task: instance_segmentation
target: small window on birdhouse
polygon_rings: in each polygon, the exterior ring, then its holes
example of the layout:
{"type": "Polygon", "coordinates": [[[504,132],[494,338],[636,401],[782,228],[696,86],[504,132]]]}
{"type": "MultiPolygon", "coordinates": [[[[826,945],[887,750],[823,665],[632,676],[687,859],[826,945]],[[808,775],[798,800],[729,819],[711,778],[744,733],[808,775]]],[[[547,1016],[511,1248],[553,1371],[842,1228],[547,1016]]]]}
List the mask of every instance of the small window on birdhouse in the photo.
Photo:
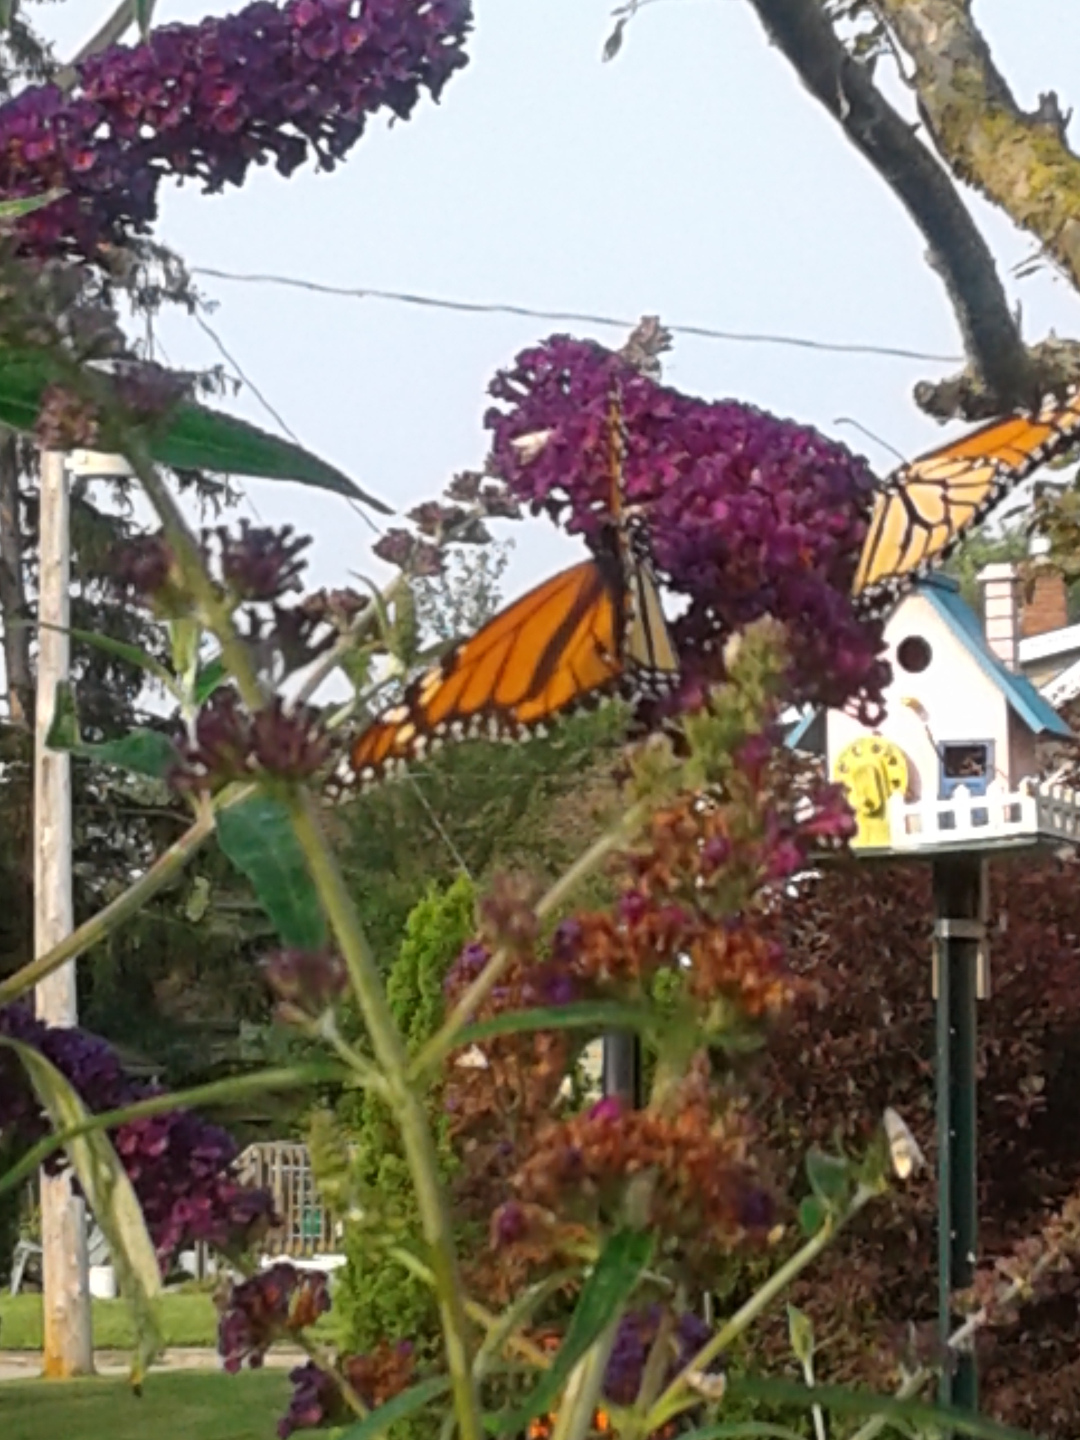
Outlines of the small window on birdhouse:
{"type": "Polygon", "coordinates": [[[931,663],[933,651],[930,645],[922,636],[912,635],[902,640],[898,646],[896,654],[898,663],[905,672],[916,674],[925,671],[931,663]]]}
{"type": "Polygon", "coordinates": [[[984,796],[994,771],[994,747],[991,741],[980,742],[968,741],[941,744],[939,752],[941,761],[941,781],[940,790],[942,798],[949,798],[961,785],[973,796],[984,796]]]}

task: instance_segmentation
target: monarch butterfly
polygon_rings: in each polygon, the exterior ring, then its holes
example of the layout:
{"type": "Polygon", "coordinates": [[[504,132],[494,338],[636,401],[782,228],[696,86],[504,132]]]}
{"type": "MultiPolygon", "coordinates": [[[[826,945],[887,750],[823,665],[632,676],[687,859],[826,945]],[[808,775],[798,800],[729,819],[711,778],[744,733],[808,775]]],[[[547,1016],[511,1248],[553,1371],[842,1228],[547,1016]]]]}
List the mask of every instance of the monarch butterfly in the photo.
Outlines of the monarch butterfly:
{"type": "Polygon", "coordinates": [[[496,740],[540,733],[551,718],[615,694],[631,700],[668,693],[678,679],[679,663],[664,617],[647,547],[637,517],[622,512],[622,425],[616,397],[608,413],[612,477],[612,519],[602,536],[598,556],[564,570],[526,594],[461,643],[409,686],[401,702],[381,715],[356,738],[348,752],[351,772],[363,785],[439,744],[482,735],[496,740]]]}
{"type": "Polygon", "coordinates": [[[1070,449],[1080,438],[1080,388],[1073,389],[1063,403],[1048,399],[1037,414],[1020,413],[986,424],[960,440],[931,451],[895,472],[877,495],[853,584],[853,592],[862,613],[879,613],[893,603],[905,587],[932,566],[945,561],[969,528],[980,522],[1009,491],[1044,463],[1070,449]]]}

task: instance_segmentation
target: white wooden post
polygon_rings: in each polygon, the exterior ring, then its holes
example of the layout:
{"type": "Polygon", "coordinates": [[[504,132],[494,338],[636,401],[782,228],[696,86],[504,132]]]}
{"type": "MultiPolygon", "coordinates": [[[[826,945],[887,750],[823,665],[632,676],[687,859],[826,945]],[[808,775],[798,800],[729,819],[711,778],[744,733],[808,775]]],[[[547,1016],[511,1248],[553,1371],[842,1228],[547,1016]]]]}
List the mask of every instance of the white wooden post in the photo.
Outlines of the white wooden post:
{"type": "MultiPolygon", "coordinates": [[[[36,705],[34,818],[35,954],[43,954],[70,933],[73,927],[72,864],[72,805],[69,755],[48,750],[45,741],[54,714],[57,686],[69,675],[69,607],[70,559],[68,483],[63,453],[42,452],[40,472],[40,513],[39,638],[36,705]]],[[[92,1373],[93,1366],[85,1205],[73,1192],[68,1172],[52,1177],[40,1174],[44,1320],[43,1373],[58,1378],[92,1373]]],[[[36,986],[36,1014],[51,1025],[70,1026],[77,1024],[76,963],[71,961],[36,986]]]]}

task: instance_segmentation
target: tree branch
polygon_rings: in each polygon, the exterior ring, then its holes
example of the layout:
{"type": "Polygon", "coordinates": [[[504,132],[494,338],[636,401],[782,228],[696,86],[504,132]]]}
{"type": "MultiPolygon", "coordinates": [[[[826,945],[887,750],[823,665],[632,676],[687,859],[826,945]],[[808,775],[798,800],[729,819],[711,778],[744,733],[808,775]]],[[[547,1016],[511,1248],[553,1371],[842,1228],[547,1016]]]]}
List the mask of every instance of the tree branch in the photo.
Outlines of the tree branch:
{"type": "MultiPolygon", "coordinates": [[[[750,0],[769,36],[793,66],[807,88],[841,126],[848,138],[894,191],[928,242],[930,262],[943,280],[955,311],[969,359],[997,400],[999,410],[1038,403],[1040,386],[1012,315],[992,255],[960,197],[948,172],[874,85],[868,69],[846,52],[818,0],[750,0]]],[[[905,0],[889,0],[888,9],[905,8],[905,0]]]]}
{"type": "Polygon", "coordinates": [[[993,61],[990,49],[972,18],[970,0],[876,0],[901,46],[911,59],[922,118],[951,171],[1007,213],[1016,224],[1036,237],[1080,290],[1080,158],[1070,150],[1064,137],[1068,118],[1061,115],[1055,94],[1043,95],[1037,112],[1023,112],[993,61]]]}

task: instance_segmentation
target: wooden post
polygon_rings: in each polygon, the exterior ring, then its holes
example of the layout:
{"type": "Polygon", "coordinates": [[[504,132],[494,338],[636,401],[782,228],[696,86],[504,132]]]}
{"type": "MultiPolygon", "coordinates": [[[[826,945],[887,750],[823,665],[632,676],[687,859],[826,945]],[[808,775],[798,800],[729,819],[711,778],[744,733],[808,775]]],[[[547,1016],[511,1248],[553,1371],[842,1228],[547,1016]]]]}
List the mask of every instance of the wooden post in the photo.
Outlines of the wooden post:
{"type": "MultiPolygon", "coordinates": [[[[39,639],[36,708],[34,815],[35,954],[41,955],[71,932],[73,925],[72,868],[72,827],[70,759],[67,753],[48,751],[45,742],[54,712],[57,687],[69,675],[69,594],[70,572],[69,507],[65,456],[57,451],[41,453],[40,514],[39,639]]],[[[69,1171],[53,1178],[40,1172],[44,1321],[43,1373],[50,1378],[93,1373],[85,1204],[72,1192],[69,1171]]],[[[73,960],[40,983],[36,990],[36,1015],[51,1025],[71,1026],[77,1023],[76,972],[73,960]]]]}

